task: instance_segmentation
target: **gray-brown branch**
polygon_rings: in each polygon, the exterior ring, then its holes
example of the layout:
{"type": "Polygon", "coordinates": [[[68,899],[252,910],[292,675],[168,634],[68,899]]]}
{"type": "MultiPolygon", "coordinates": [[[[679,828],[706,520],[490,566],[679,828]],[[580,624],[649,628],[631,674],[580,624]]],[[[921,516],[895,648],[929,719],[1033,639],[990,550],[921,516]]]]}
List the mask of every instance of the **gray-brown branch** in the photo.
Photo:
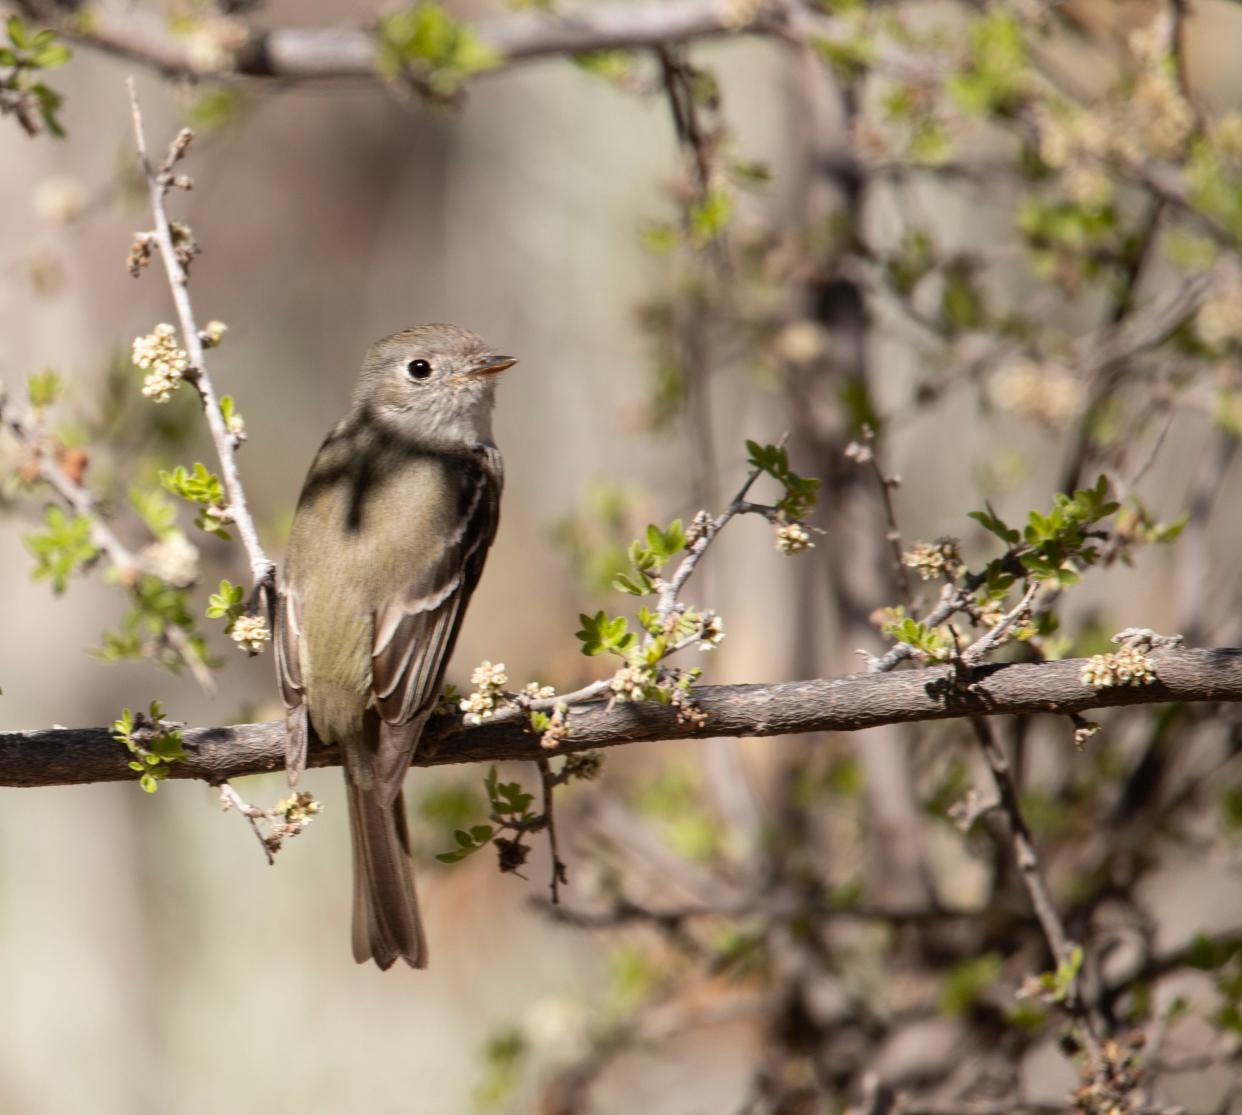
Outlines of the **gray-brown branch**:
{"type": "MultiPolygon", "coordinates": [[[[207,71],[194,63],[189,39],[170,30],[165,16],[130,8],[95,6],[87,25],[66,18],[59,26],[66,37],[156,69],[170,76],[278,78],[285,81],[351,78],[376,79],[376,34],[361,27],[252,29],[248,42],[235,54],[232,69],[207,71]]],[[[767,16],[738,29],[728,0],[647,0],[593,5],[566,15],[519,11],[476,22],[471,27],[480,40],[498,52],[502,67],[529,60],[603,50],[641,48],[725,35],[738,30],[771,34],[780,22],[767,16]]],[[[32,12],[37,6],[29,2],[20,6],[32,12]]]]}
{"type": "MultiPolygon", "coordinates": [[[[1005,714],[1070,713],[1120,706],[1169,702],[1242,702],[1242,649],[1164,649],[1151,655],[1159,680],[1147,686],[1094,689],[1081,682],[1082,659],[1036,664],[987,665],[972,671],[973,686],[963,690],[946,667],[763,685],[702,686],[694,694],[707,719],[701,724],[679,722],[674,707],[652,703],[607,705],[602,702],[574,706],[569,720],[572,736],[550,754],[520,721],[465,727],[455,717],[432,721],[414,762],[419,766],[511,760],[535,761],[566,753],[646,741],[732,736],[764,737],[822,731],[853,731],[894,723],[1005,714]]],[[[129,780],[128,752],[103,729],[58,729],[0,734],[0,786],[43,786],[129,780]]],[[[184,740],[190,759],[170,765],[170,777],[215,781],[279,769],[283,763],[283,722],[187,729],[184,740]]],[[[309,765],[336,766],[340,758],[333,747],[312,748],[309,765]]]]}

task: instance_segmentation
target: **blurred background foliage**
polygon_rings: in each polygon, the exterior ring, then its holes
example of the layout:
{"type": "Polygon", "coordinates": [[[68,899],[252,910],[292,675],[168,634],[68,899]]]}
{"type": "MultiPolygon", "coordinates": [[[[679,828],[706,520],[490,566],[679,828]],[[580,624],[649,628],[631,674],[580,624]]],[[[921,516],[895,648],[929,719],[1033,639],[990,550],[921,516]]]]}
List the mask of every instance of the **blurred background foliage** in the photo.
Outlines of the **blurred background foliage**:
{"type": "MultiPolygon", "coordinates": [[[[210,367],[246,421],[240,467],[267,547],[278,558],[306,463],[343,408],[367,342],[416,321],[455,320],[522,359],[502,388],[496,432],[508,462],[504,522],[449,673],[460,689],[483,658],[566,691],[597,676],[572,635],[578,614],[622,607],[611,584],[646,526],[721,508],[747,471],[745,440],[788,440],[793,467],[822,481],[814,550],[790,559],[758,518],[734,522],[697,575],[690,595],[723,615],[729,637],[703,664],[714,683],[847,673],[891,642],[880,629],[935,603],[938,545],[895,569],[882,487],[905,543],[954,536],[972,568],[995,556],[997,541],[967,515],[989,504],[1010,523],[1105,475],[1121,508],[1109,523],[1102,568],[1047,594],[1017,657],[1091,655],[1126,625],[1182,633],[1191,644],[1238,645],[1238,435],[1242,425],[1242,81],[1235,64],[1242,10],[1230,3],[720,2],[731,36],[510,66],[474,27],[512,14],[487,3],[377,10],[346,2],[135,5],[189,45],[199,79],[167,81],[136,68],[152,142],[193,125],[192,191],[173,200],[203,250],[191,273],[196,312],[229,325],[210,367]],[[374,31],[376,80],[305,83],[220,77],[251,28],[340,25],[374,31]]],[[[347,844],[336,771],[308,774],[325,813],[269,870],[241,823],[218,815],[212,790],[183,784],[4,791],[0,801],[0,1106],[13,1112],[268,1110],[678,1112],[963,1111],[1236,1111],[1242,1010],[1242,743],[1233,709],[1118,710],[1077,752],[1067,723],[1028,717],[996,726],[1021,782],[1023,808],[1070,935],[1085,946],[1069,970],[1048,955],[995,817],[953,821],[985,773],[967,725],[947,722],[840,737],[617,748],[598,780],[566,788],[561,823],[571,882],[558,913],[543,905],[547,850],[537,844],[524,880],[498,874],[490,853],[436,865],[454,833],[488,820],[481,770],[420,771],[410,779],[433,961],[425,975],[355,968],[345,950],[347,844]],[[1082,1076],[1082,1015],[1109,1040],[1082,1076]]],[[[93,542],[30,473],[28,452],[6,438],[0,557],[10,589],[0,676],[7,727],[107,723],[158,698],[173,717],[204,725],[278,716],[270,661],[242,656],[223,632],[235,599],[214,587],[245,569],[236,544],[198,529],[159,475],[212,457],[189,391],[158,407],[144,398],[130,343],[173,315],[156,267],[131,280],[124,253],[150,219],[134,160],[124,76],[137,67],[92,47],[91,8],[28,4],[0,47],[3,263],[0,376],[57,445],[56,465],[100,492],[125,545],[144,554],[148,573],[117,586],[91,561],[93,542]],[[214,696],[180,668],[190,651],[216,668],[214,696]]],[[[283,795],[275,774],[245,787],[251,801],[283,795]]],[[[559,3],[522,4],[524,17],[559,20],[559,3]]]]}

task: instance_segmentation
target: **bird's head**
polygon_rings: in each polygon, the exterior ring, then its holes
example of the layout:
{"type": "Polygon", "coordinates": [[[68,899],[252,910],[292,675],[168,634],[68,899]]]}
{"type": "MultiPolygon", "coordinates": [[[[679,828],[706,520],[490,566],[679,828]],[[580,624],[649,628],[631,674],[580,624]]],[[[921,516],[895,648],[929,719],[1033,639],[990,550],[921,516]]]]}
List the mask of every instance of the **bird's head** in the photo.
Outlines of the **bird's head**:
{"type": "Polygon", "coordinates": [[[354,394],[355,410],[367,410],[373,420],[393,433],[426,446],[450,451],[492,441],[491,419],[498,375],[517,361],[512,357],[499,354],[477,334],[450,324],[437,323],[412,327],[378,341],[368,351],[354,394]]]}

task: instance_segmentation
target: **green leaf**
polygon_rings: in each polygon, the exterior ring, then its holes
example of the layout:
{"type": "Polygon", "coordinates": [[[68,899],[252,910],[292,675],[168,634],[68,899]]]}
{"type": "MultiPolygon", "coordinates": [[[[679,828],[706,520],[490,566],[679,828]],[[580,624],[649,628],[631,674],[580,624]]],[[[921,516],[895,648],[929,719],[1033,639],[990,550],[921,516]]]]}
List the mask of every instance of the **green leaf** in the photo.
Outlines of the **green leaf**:
{"type": "Polygon", "coordinates": [[[454,20],[439,3],[427,2],[380,17],[375,68],[385,80],[395,81],[405,74],[413,75],[434,97],[451,97],[470,76],[496,66],[503,60],[501,53],[481,40],[470,27],[454,20]]]}
{"type": "Polygon", "coordinates": [[[982,294],[975,281],[972,267],[964,261],[955,261],[944,268],[944,284],[941,295],[940,314],[942,323],[951,334],[981,329],[986,323],[987,317],[982,294]]]}
{"type": "Polygon", "coordinates": [[[63,96],[43,83],[34,83],[29,90],[35,96],[41,120],[47,132],[56,138],[65,138],[65,132],[59,121],[57,114],[64,102],[63,96]]]}
{"type": "Polygon", "coordinates": [[[971,23],[968,32],[970,63],[964,71],[950,76],[946,84],[946,89],[964,111],[982,115],[987,113],[1008,114],[1016,109],[1027,88],[1027,61],[1021,26],[1011,13],[998,7],[971,23]]]}
{"type": "Polygon", "coordinates": [[[582,653],[588,655],[596,655],[606,651],[623,656],[637,641],[636,636],[627,630],[628,626],[625,617],[610,618],[601,610],[593,616],[582,614],[578,615],[581,627],[576,636],[582,645],[582,653]]]}
{"type": "Polygon", "coordinates": [[[37,50],[32,57],[32,65],[37,68],[48,69],[59,67],[69,61],[73,54],[69,47],[61,43],[53,43],[37,50]]]}
{"type": "Polygon", "coordinates": [[[129,498],[131,505],[153,535],[159,538],[166,538],[177,531],[177,508],[159,489],[144,489],[135,485],[129,489],[129,498]]]}
{"type": "Polygon", "coordinates": [[[24,23],[17,14],[11,14],[6,22],[6,31],[9,39],[13,46],[20,50],[28,49],[30,44],[24,23]]]}
{"type": "Polygon", "coordinates": [[[690,212],[690,226],[697,240],[701,243],[708,242],[722,234],[727,227],[733,208],[732,198],[726,190],[712,189],[707,192],[706,196],[692,206],[690,212]]]}
{"type": "Polygon", "coordinates": [[[49,368],[39,372],[33,373],[28,377],[27,386],[27,394],[30,405],[36,409],[44,409],[54,404],[60,393],[61,387],[60,375],[53,369],[49,368]]]}
{"type": "Polygon", "coordinates": [[[613,581],[613,586],[620,591],[636,596],[642,596],[649,595],[654,589],[652,582],[643,572],[637,571],[634,581],[624,573],[616,575],[613,581]]]}
{"type": "Polygon", "coordinates": [[[101,553],[91,539],[92,527],[90,520],[82,516],[68,517],[60,507],[47,507],[44,516],[46,530],[28,535],[24,541],[37,560],[31,577],[36,580],[46,579],[51,580],[53,591],[58,595],[65,591],[69,577],[95,560],[101,553]]]}
{"type": "Polygon", "coordinates": [[[211,594],[206,612],[207,618],[225,618],[231,625],[245,610],[243,588],[239,585],[233,585],[228,579],[220,581],[219,592],[211,594]]]}
{"type": "Polygon", "coordinates": [[[166,470],[159,471],[159,479],[165,489],[189,501],[205,505],[222,505],[224,500],[224,491],[222,482],[218,476],[208,470],[201,462],[196,462],[192,471],[187,471],[184,466],[179,466],[171,473],[166,470]]]}
{"type": "Polygon", "coordinates": [[[941,982],[939,1006],[942,1013],[952,1016],[959,1016],[968,1012],[998,980],[1003,967],[1003,958],[998,952],[989,952],[980,956],[961,961],[951,967],[941,982]]]}
{"type": "Polygon", "coordinates": [[[223,128],[239,119],[249,102],[248,93],[235,86],[220,85],[202,91],[191,101],[185,110],[186,123],[197,132],[215,131],[223,128]]]}

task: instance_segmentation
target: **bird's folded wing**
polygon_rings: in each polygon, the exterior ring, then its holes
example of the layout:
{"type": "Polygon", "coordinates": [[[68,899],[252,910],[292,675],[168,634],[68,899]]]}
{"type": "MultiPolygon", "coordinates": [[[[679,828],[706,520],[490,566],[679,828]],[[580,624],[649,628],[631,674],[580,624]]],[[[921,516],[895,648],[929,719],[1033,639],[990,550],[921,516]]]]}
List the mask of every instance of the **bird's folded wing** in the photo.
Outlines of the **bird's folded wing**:
{"type": "Polygon", "coordinates": [[[443,539],[443,548],[436,561],[407,593],[384,604],[374,615],[372,654],[372,693],[381,721],[378,749],[374,758],[374,777],[384,799],[397,794],[426,720],[438,699],[446,666],[454,645],[466,607],[478,581],[498,523],[499,479],[489,470],[479,469],[470,479],[474,488],[462,502],[464,512],[460,529],[443,539]]]}
{"type": "Polygon", "coordinates": [[[278,681],[287,712],[285,745],[287,770],[290,784],[296,784],[305,766],[308,743],[308,720],[299,652],[300,631],[297,600],[292,591],[287,589],[278,596],[274,638],[274,649],[278,681]]]}

